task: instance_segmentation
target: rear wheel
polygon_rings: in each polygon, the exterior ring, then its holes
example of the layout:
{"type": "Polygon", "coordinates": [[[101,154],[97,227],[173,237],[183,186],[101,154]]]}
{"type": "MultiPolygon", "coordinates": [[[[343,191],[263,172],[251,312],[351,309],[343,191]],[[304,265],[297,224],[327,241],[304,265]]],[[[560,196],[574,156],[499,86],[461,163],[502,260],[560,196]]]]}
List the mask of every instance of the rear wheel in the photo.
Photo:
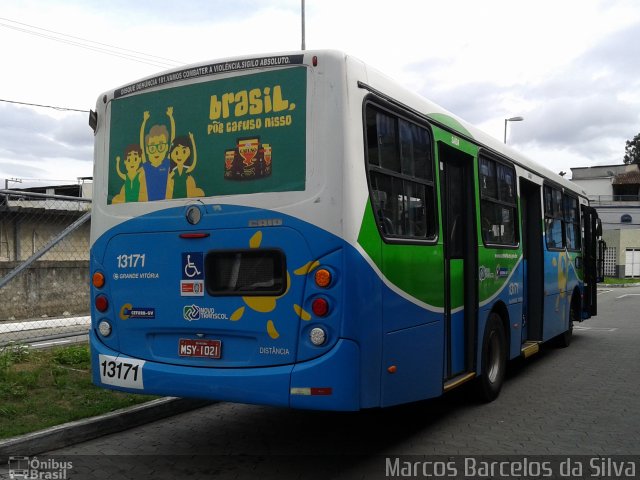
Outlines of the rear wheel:
{"type": "Polygon", "coordinates": [[[481,371],[477,386],[479,399],[485,402],[489,402],[495,399],[499,395],[505,377],[507,358],[507,346],[506,335],[501,318],[497,313],[491,313],[486,324],[483,341],[481,361],[481,371]]]}
{"type": "Polygon", "coordinates": [[[573,323],[578,320],[578,303],[576,299],[575,295],[572,299],[569,315],[569,327],[567,331],[557,337],[556,341],[556,345],[561,348],[565,348],[569,346],[571,342],[572,338],[573,330],[573,323]]]}

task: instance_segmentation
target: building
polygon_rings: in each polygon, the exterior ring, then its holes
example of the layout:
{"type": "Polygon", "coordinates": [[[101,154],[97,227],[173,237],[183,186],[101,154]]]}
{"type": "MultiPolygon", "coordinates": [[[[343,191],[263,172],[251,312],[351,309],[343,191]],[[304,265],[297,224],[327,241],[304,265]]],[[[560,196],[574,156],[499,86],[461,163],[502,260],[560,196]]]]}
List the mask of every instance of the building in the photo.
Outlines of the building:
{"type": "Polygon", "coordinates": [[[78,183],[74,184],[52,185],[22,188],[11,189],[16,192],[28,192],[41,194],[63,196],[87,198],[92,198],[92,184],[93,177],[77,177],[78,183]]]}
{"type": "Polygon", "coordinates": [[[596,209],[603,225],[603,238],[607,244],[607,250],[605,256],[605,275],[619,277],[640,277],[640,166],[636,164],[623,164],[588,167],[571,168],[573,182],[581,186],[586,191],[591,203],[596,209]]]}

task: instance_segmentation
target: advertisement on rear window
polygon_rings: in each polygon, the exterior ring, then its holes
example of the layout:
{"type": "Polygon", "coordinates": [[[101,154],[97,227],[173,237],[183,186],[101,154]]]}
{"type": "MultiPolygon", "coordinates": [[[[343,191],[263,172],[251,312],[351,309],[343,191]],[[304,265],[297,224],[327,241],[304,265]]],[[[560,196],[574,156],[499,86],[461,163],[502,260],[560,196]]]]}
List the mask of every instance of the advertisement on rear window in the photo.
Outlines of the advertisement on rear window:
{"type": "Polygon", "coordinates": [[[111,128],[109,152],[108,204],[269,192],[300,191],[305,190],[306,156],[306,70],[303,66],[210,81],[115,99],[111,104],[111,128]]]}

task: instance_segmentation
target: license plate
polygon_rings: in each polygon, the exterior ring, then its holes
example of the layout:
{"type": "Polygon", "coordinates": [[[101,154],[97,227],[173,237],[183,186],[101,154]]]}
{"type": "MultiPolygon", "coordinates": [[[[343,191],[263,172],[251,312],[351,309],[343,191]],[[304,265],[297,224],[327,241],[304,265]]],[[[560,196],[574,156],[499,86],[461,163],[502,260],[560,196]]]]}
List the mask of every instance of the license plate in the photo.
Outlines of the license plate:
{"type": "Polygon", "coordinates": [[[217,359],[221,358],[221,340],[187,339],[179,339],[179,355],[183,357],[187,357],[208,358],[217,359]]]}

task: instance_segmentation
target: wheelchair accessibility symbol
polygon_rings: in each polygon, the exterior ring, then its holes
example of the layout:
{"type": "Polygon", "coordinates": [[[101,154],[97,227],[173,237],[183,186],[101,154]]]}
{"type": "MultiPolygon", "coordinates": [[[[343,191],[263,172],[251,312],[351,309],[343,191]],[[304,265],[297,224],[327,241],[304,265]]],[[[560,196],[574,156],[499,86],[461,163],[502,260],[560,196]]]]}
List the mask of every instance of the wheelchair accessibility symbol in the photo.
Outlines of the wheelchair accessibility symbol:
{"type": "Polygon", "coordinates": [[[202,252],[183,252],[181,265],[182,269],[180,285],[180,295],[188,297],[204,297],[204,261],[202,252]]]}
{"type": "Polygon", "coordinates": [[[182,279],[187,280],[204,279],[204,271],[203,252],[182,252],[182,279]]]}
{"type": "Polygon", "coordinates": [[[187,255],[187,262],[185,266],[185,273],[188,279],[189,278],[195,278],[199,275],[201,274],[194,262],[191,262],[190,255],[187,255]]]}

